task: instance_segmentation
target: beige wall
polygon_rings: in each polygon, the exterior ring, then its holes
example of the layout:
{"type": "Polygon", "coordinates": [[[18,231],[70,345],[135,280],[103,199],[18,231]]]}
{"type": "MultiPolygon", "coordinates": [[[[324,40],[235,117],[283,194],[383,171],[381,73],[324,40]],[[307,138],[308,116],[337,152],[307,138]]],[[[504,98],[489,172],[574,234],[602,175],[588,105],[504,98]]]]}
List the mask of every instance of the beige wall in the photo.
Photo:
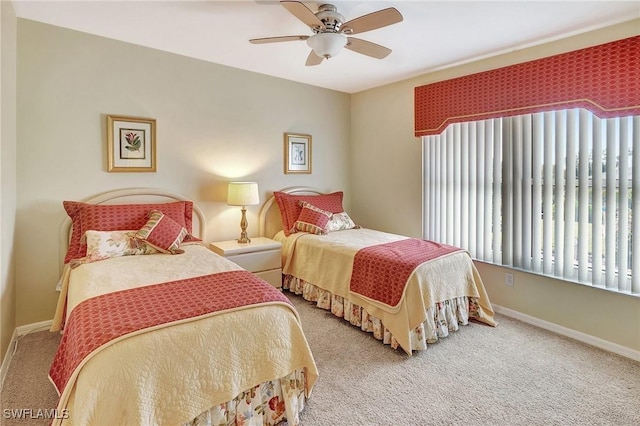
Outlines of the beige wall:
{"type": "Polygon", "coordinates": [[[16,36],[16,16],[11,3],[3,1],[0,4],[0,152],[0,332],[0,363],[5,354],[16,325],[16,306],[14,252],[14,238],[16,199],[16,36]]]}
{"type": "MultiPolygon", "coordinates": [[[[420,139],[413,136],[413,116],[414,87],[430,83],[603,43],[640,34],[640,19],[627,23],[542,45],[426,74],[404,81],[352,95],[351,147],[352,151],[351,178],[353,213],[365,226],[421,237],[421,178],[422,168],[420,139]]],[[[539,276],[516,272],[516,286],[508,289],[504,284],[505,268],[491,265],[479,265],[490,297],[494,303],[546,321],[603,339],[640,352],[640,298],[621,295],[539,276]]]]}
{"type": "MultiPolygon", "coordinates": [[[[57,297],[58,263],[57,243],[59,226],[65,217],[61,200],[77,200],[111,189],[136,186],[166,188],[186,195],[199,202],[208,220],[207,240],[236,239],[240,232],[240,208],[226,206],[226,182],[239,179],[258,181],[262,202],[270,191],[292,186],[307,185],[328,189],[343,189],[348,194],[349,95],[342,93],[261,75],[31,21],[18,19],[18,103],[17,296],[17,324],[21,325],[52,318],[57,297]],[[157,173],[106,173],[106,114],[148,117],[157,119],[157,173]],[[283,173],[283,132],[298,132],[312,134],[313,173],[309,175],[287,175],[283,173]]],[[[258,235],[258,206],[248,208],[249,236],[258,235]]]]}

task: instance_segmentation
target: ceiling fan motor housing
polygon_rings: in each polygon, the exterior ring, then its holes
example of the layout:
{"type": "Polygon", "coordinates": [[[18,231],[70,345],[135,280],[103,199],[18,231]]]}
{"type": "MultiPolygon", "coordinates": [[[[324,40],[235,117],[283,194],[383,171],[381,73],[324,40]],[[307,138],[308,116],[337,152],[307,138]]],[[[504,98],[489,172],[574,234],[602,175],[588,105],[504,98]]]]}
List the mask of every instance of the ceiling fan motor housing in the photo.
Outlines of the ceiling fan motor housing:
{"type": "Polygon", "coordinates": [[[325,32],[336,32],[336,33],[340,31],[340,26],[346,21],[343,15],[337,12],[337,8],[331,4],[323,4],[319,6],[318,11],[315,15],[319,19],[323,22],[325,28],[315,30],[316,33],[325,32]]]}

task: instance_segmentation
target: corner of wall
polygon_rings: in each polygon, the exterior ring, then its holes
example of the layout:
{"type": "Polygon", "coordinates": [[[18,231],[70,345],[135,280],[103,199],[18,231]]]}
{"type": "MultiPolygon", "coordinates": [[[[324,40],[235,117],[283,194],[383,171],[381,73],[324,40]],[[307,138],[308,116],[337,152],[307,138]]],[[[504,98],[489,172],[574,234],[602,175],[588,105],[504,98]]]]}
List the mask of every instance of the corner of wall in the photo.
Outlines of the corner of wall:
{"type": "Polygon", "coordinates": [[[12,3],[3,0],[0,4],[0,134],[0,211],[0,358],[4,367],[5,354],[15,333],[16,315],[15,268],[13,250],[16,210],[16,174],[17,120],[16,116],[17,94],[17,78],[16,74],[17,62],[17,18],[12,3]]]}

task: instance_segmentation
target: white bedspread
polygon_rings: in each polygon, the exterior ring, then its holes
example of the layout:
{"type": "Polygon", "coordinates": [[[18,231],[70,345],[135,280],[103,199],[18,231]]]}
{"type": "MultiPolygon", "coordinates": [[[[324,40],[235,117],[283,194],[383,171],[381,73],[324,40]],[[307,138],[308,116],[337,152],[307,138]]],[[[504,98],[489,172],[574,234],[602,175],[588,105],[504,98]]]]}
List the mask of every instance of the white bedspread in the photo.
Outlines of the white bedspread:
{"type": "MultiPolygon", "coordinates": [[[[283,377],[299,368],[306,368],[309,393],[317,378],[317,370],[295,309],[284,303],[230,311],[141,333],[114,343],[96,352],[82,367],[74,383],[66,388],[61,397],[57,410],[67,409],[68,419],[57,419],[65,424],[178,424],[188,421],[209,408],[232,399],[241,392],[265,381],[283,377]]],[[[64,295],[68,294],[67,313],[82,301],[93,296],[123,289],[241,268],[200,245],[185,246],[185,255],[128,256],[82,265],[66,273],[54,322],[54,330],[60,325],[64,307],[64,295]]]]}
{"type": "Polygon", "coordinates": [[[364,308],[372,315],[380,319],[407,352],[410,353],[410,331],[426,319],[426,309],[436,303],[463,296],[478,298],[480,309],[478,320],[494,326],[493,310],[478,272],[467,252],[458,252],[420,264],[409,278],[402,301],[392,310],[386,305],[350,292],[350,282],[355,254],[361,249],[373,245],[399,241],[409,237],[364,228],[334,232],[324,235],[317,235],[305,233],[294,233],[287,237],[281,231],[273,238],[283,243],[283,273],[294,276],[328,291],[364,308]]]}

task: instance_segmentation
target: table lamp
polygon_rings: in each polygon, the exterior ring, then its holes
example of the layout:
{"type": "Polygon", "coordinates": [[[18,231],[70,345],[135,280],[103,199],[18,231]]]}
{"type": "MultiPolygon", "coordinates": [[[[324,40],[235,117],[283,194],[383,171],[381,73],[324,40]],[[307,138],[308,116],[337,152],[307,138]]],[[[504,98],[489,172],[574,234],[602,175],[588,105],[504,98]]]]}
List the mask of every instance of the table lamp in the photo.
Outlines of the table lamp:
{"type": "Polygon", "coordinates": [[[249,243],[252,241],[248,238],[246,230],[248,225],[246,218],[246,206],[259,204],[259,199],[258,186],[256,182],[230,182],[228,185],[228,191],[227,204],[233,206],[242,206],[241,233],[240,238],[236,241],[239,243],[249,243]]]}

